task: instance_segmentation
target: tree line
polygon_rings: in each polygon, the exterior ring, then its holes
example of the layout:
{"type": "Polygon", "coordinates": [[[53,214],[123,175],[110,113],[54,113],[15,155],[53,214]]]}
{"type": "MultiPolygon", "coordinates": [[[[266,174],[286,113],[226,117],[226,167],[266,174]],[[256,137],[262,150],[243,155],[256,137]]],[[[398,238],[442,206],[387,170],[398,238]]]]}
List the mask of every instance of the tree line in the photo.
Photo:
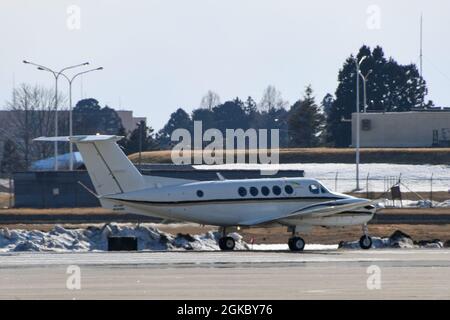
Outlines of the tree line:
{"type": "MultiPolygon", "coordinates": [[[[201,121],[204,132],[213,127],[225,134],[225,129],[279,129],[280,147],[348,147],[351,143],[351,124],[347,121],[355,111],[356,91],[356,75],[355,58],[359,61],[365,57],[361,65],[361,74],[367,77],[367,111],[400,112],[409,111],[413,108],[429,108],[433,106],[433,101],[425,101],[427,87],[415,64],[401,65],[392,58],[386,58],[381,47],[362,46],[356,56],[350,55],[344,62],[338,74],[338,85],[334,94],[328,93],[318,102],[310,85],[306,87],[293,104],[283,99],[281,92],[273,86],[268,86],[264,91],[261,100],[257,103],[251,95],[244,99],[237,97],[229,101],[221,102],[219,95],[209,90],[201,100],[200,105],[190,113],[181,107],[172,113],[163,128],[156,133],[148,123],[140,122],[132,132],[126,132],[116,111],[108,106],[102,107],[96,99],[84,99],[79,101],[73,110],[74,134],[116,134],[126,137],[119,142],[125,153],[130,154],[138,151],[169,149],[175,143],[171,141],[171,134],[175,129],[182,128],[192,131],[194,121],[201,121]]],[[[54,125],[54,95],[52,91],[38,86],[23,85],[13,91],[13,99],[7,103],[5,109],[11,111],[6,125],[1,124],[0,137],[3,136],[3,159],[0,164],[2,172],[28,168],[31,161],[51,156],[53,152],[53,144],[31,144],[33,138],[44,135],[54,135],[54,125]]],[[[61,135],[68,135],[68,112],[59,113],[58,129],[61,135]]],[[[360,111],[364,110],[363,91],[363,81],[360,81],[360,111]]],[[[58,105],[65,105],[65,98],[60,94],[58,105]]],[[[62,151],[67,151],[67,146],[62,146],[62,151]]]]}

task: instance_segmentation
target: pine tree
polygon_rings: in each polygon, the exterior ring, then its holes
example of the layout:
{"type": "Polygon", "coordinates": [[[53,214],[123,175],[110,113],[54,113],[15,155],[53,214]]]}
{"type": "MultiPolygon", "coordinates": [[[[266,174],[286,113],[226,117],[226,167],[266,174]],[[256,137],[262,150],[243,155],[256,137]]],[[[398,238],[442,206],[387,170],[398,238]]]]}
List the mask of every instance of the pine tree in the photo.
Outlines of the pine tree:
{"type": "Polygon", "coordinates": [[[3,158],[0,164],[0,172],[9,174],[18,171],[26,169],[23,164],[22,160],[15,144],[12,140],[8,139],[4,142],[3,151],[3,158]]]}
{"type": "Polygon", "coordinates": [[[145,151],[158,150],[158,145],[154,138],[153,129],[147,126],[145,121],[140,121],[135,129],[131,132],[129,136],[124,143],[121,144],[124,149],[124,151],[127,155],[139,152],[140,149],[143,153],[145,151]]]}
{"type": "MultiPolygon", "coordinates": [[[[366,75],[370,72],[367,84],[367,111],[401,112],[420,107],[431,107],[432,102],[424,102],[427,91],[426,83],[419,73],[415,64],[401,65],[392,58],[386,59],[382,48],[378,46],[372,50],[367,46],[362,46],[356,56],[358,61],[366,57],[361,66],[361,74],[366,75]]],[[[349,120],[356,109],[356,73],[355,58],[352,54],[345,62],[338,76],[338,86],[335,93],[335,99],[327,116],[327,125],[328,141],[338,147],[348,147],[351,143],[351,124],[343,119],[349,120]]],[[[364,108],[363,93],[363,82],[360,77],[360,99],[359,104],[361,112],[364,108]]]]}
{"type": "Polygon", "coordinates": [[[323,130],[324,124],[324,117],[315,101],[315,100],[311,86],[308,86],[305,91],[304,98],[296,102],[291,108],[288,119],[289,135],[289,147],[317,147],[321,141],[321,137],[320,136],[323,130]]]}

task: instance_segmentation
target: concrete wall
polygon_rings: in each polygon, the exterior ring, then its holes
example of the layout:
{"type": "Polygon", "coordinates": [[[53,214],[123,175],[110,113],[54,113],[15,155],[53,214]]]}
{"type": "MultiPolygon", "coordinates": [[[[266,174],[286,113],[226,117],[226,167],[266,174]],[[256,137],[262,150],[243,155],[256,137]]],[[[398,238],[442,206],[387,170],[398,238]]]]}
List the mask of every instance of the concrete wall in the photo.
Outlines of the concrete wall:
{"type": "MultiPolygon", "coordinates": [[[[433,130],[438,130],[438,138],[441,143],[450,142],[450,112],[400,112],[396,113],[360,113],[360,143],[361,147],[433,147],[433,130]],[[364,130],[362,125],[364,119],[370,120],[370,130],[364,130]]],[[[356,113],[352,113],[352,146],[356,145],[356,113]]]]}

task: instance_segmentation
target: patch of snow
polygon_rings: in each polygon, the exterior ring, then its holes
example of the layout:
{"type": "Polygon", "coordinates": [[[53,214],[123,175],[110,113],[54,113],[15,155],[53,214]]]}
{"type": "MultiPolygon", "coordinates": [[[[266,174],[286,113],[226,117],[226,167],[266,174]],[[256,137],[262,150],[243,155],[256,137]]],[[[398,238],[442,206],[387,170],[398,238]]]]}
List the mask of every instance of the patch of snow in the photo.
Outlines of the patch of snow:
{"type": "Polygon", "coordinates": [[[432,201],[427,199],[423,200],[394,200],[396,201],[386,199],[384,202],[378,203],[378,207],[381,208],[422,208],[450,208],[450,200],[447,200],[442,202],[432,201]]]}
{"type": "MultiPolygon", "coordinates": [[[[142,224],[137,226],[125,225],[107,224],[102,227],[89,227],[86,229],[77,229],[69,230],[57,225],[49,232],[18,230],[0,229],[0,252],[29,251],[73,252],[86,251],[106,251],[108,248],[108,236],[136,237],[138,241],[138,250],[150,250],[154,251],[163,250],[219,250],[218,243],[219,233],[211,231],[205,234],[199,235],[189,235],[179,234],[175,236],[161,231],[150,224],[142,224]]],[[[228,234],[236,240],[236,250],[246,250],[249,248],[240,235],[236,233],[228,234]]]]}
{"type": "MultiPolygon", "coordinates": [[[[426,241],[420,241],[416,242],[408,235],[402,232],[397,230],[388,238],[372,237],[372,248],[378,249],[391,248],[403,248],[407,249],[418,248],[434,248],[438,249],[444,247],[444,244],[440,240],[426,241]]],[[[344,241],[339,244],[339,248],[348,249],[361,249],[358,241],[354,241],[344,242],[344,241]]]]}

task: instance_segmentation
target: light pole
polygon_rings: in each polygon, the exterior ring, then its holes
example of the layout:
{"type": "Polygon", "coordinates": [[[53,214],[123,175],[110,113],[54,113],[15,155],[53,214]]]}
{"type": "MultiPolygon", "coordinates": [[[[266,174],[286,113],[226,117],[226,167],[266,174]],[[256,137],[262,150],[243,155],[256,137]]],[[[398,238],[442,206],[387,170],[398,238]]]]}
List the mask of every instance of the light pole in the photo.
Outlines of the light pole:
{"type": "Polygon", "coordinates": [[[360,67],[362,63],[367,57],[368,56],[364,56],[358,61],[357,57],[355,58],[356,70],[356,190],[360,190],[359,179],[359,173],[360,153],[360,115],[359,104],[360,106],[359,99],[359,81],[360,67]]]}
{"type": "MultiPolygon", "coordinates": [[[[72,115],[73,115],[72,94],[72,84],[75,79],[76,78],[81,75],[84,74],[95,71],[102,70],[103,70],[103,67],[100,67],[88,70],[78,73],[72,76],[72,78],[67,77],[64,73],[60,74],[68,81],[69,85],[69,108],[70,106],[69,113],[69,136],[72,137],[73,135],[73,119],[72,115]]],[[[69,167],[71,172],[73,169],[73,145],[69,138],[69,148],[70,159],[69,161],[70,165],[69,167]]]]}
{"type": "Polygon", "coordinates": [[[369,75],[373,72],[373,70],[369,70],[367,74],[364,76],[361,71],[359,73],[362,79],[363,79],[363,83],[364,101],[364,113],[368,112],[367,111],[367,103],[366,86],[369,75]]]}
{"type": "MultiPolygon", "coordinates": [[[[49,72],[52,73],[55,79],[55,108],[54,106],[55,112],[55,137],[59,136],[58,135],[58,79],[60,75],[61,75],[63,71],[74,68],[84,66],[90,64],[87,62],[80,64],[70,66],[63,68],[58,72],[54,71],[51,69],[42,65],[38,64],[25,60],[23,60],[23,63],[32,65],[36,66],[40,70],[44,70],[49,72]]],[[[54,143],[54,155],[55,161],[54,166],[56,172],[58,169],[58,163],[57,159],[58,153],[58,143],[56,140],[54,143]]]]}

